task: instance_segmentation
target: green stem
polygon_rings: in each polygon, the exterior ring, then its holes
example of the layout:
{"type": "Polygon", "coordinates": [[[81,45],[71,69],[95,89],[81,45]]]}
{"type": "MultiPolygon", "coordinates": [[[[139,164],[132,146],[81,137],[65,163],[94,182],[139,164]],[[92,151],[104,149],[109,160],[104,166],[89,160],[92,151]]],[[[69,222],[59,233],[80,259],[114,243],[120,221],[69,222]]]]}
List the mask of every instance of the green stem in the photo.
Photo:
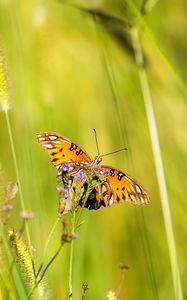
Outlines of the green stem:
{"type": "Polygon", "coordinates": [[[43,267],[46,254],[49,243],[53,234],[58,223],[61,218],[59,217],[58,217],[53,226],[49,234],[44,247],[43,256],[41,261],[43,262],[41,264],[36,275],[37,278],[38,276],[41,271],[42,267],[43,267]]]}
{"type": "MultiPolygon", "coordinates": [[[[72,239],[70,246],[70,250],[69,267],[69,299],[73,300],[72,296],[73,292],[72,281],[72,274],[73,264],[73,260],[74,244],[74,239],[72,239]]],[[[73,234],[75,230],[75,219],[76,213],[74,210],[72,213],[72,224],[71,233],[73,234]]]]}
{"type": "Polygon", "coordinates": [[[52,263],[60,252],[63,245],[64,245],[62,242],[61,244],[54,256],[53,256],[47,265],[42,273],[42,274],[39,280],[38,279],[38,284],[37,285],[40,283],[44,276],[47,270],[52,263]]]}
{"type": "Polygon", "coordinates": [[[145,67],[144,59],[142,51],[141,44],[139,40],[139,32],[138,28],[134,28],[132,32],[132,38],[134,46],[136,62],[138,67],[140,81],[148,122],[151,140],[157,177],[159,189],[164,221],[169,251],[173,283],[174,287],[175,299],[179,300],[183,299],[181,284],[180,275],[177,258],[175,242],[172,221],[170,209],[167,189],[162,158],[159,140],[158,134],[154,112],[152,103],[152,99],[145,67]]]}
{"type": "Polygon", "coordinates": [[[80,209],[80,211],[76,219],[75,224],[75,230],[76,230],[79,224],[80,219],[83,211],[83,209],[87,200],[87,196],[86,196],[83,204],[80,209]]]}
{"type": "MultiPolygon", "coordinates": [[[[8,132],[9,136],[12,153],[15,170],[17,180],[19,189],[20,198],[22,210],[25,210],[24,198],[23,197],[22,188],[20,180],[20,176],[19,173],[17,159],[14,144],[12,132],[8,111],[9,110],[5,110],[5,114],[7,125],[8,132]]],[[[30,233],[29,232],[28,222],[25,222],[25,226],[26,232],[27,237],[29,246],[31,245],[30,233]]],[[[29,248],[30,250],[30,247],[29,248]]]]}
{"type": "Polygon", "coordinates": [[[27,299],[31,299],[30,298],[34,291],[35,290],[42,280],[46,272],[52,263],[58,255],[60,253],[61,249],[64,244],[62,243],[61,242],[60,246],[54,255],[48,263],[43,271],[41,276],[40,277],[40,278],[36,283],[35,285],[31,291],[28,295],[27,299]]]}

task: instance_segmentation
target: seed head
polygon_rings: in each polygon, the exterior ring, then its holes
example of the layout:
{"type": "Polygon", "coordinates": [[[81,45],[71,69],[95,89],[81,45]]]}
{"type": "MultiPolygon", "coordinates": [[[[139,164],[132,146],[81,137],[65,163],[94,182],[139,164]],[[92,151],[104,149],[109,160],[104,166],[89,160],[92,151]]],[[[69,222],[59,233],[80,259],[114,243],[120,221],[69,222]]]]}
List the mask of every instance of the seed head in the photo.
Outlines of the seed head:
{"type": "Polygon", "coordinates": [[[0,49],[0,108],[4,111],[8,111],[10,108],[9,89],[9,85],[7,72],[7,68],[3,51],[4,50],[0,49]]]}

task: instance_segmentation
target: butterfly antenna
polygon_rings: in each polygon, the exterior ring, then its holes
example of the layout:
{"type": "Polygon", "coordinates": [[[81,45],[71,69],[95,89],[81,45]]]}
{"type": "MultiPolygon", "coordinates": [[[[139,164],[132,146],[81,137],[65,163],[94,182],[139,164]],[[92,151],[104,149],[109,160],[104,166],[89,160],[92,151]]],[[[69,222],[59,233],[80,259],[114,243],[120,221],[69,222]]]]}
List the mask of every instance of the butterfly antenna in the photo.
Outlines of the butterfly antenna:
{"type": "Polygon", "coordinates": [[[94,131],[95,138],[96,144],[98,155],[100,154],[99,151],[98,141],[97,136],[96,129],[93,129],[94,131]]]}
{"type": "Polygon", "coordinates": [[[102,157],[106,156],[120,152],[125,150],[129,150],[127,148],[124,148],[120,149],[116,151],[111,152],[100,156],[102,156],[102,157]]]}

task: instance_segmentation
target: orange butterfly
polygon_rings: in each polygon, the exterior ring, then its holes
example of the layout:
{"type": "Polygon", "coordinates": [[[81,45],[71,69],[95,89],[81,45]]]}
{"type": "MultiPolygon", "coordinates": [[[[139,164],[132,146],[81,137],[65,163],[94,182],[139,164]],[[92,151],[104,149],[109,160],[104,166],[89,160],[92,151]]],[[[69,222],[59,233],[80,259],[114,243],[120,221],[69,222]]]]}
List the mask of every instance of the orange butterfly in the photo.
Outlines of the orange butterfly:
{"type": "Polygon", "coordinates": [[[92,161],[91,159],[86,152],[85,152],[78,146],[67,138],[61,135],[54,132],[48,131],[42,131],[37,134],[37,139],[39,143],[48,154],[50,158],[53,165],[60,171],[62,165],[67,166],[66,170],[70,176],[75,175],[89,167],[92,171],[96,168],[100,170],[101,172],[106,174],[106,180],[95,188],[93,190],[86,201],[85,206],[90,209],[98,209],[102,205],[106,207],[110,206],[115,203],[124,203],[122,202],[144,205],[149,203],[149,197],[147,193],[142,186],[137,183],[136,181],[126,174],[117,169],[108,166],[100,165],[102,158],[99,154],[92,161]]]}

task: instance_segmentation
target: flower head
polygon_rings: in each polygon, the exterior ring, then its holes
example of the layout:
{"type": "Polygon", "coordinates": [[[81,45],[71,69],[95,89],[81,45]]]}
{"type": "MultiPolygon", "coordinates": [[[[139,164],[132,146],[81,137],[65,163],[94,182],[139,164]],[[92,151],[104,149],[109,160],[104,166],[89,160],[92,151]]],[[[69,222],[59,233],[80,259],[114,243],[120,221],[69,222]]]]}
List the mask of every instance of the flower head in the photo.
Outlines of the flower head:
{"type": "Polygon", "coordinates": [[[86,202],[89,196],[96,187],[106,181],[108,174],[108,170],[102,167],[97,163],[83,166],[76,172],[76,166],[72,165],[66,162],[61,164],[58,168],[58,180],[63,186],[56,187],[60,198],[58,212],[60,216],[66,213],[70,210],[77,210],[81,205],[86,207],[86,202]]]}
{"type": "Polygon", "coordinates": [[[11,204],[7,204],[9,203],[1,205],[1,209],[4,211],[7,211],[8,212],[13,209],[13,205],[11,204]]]}
{"type": "MultiPolygon", "coordinates": [[[[13,199],[16,195],[18,191],[18,187],[17,183],[8,182],[4,188],[3,184],[1,187],[0,185],[0,222],[1,224],[5,224],[10,217],[11,216],[11,212],[13,208],[12,201],[13,199]]],[[[0,180],[1,181],[1,177],[0,180]]],[[[1,182],[0,183],[1,186],[1,182]]]]}
{"type": "Polygon", "coordinates": [[[62,222],[61,235],[61,242],[64,243],[69,243],[73,240],[79,238],[79,234],[77,233],[69,233],[69,227],[67,222],[64,218],[62,222]]]}
{"type": "Polygon", "coordinates": [[[76,185],[78,184],[83,185],[84,183],[85,181],[86,183],[87,178],[85,169],[82,169],[80,170],[74,174],[72,176],[73,184],[76,185]]]}
{"type": "Polygon", "coordinates": [[[0,49],[0,109],[5,110],[3,111],[8,111],[10,108],[10,104],[9,97],[10,99],[9,86],[9,79],[7,73],[7,67],[5,59],[5,56],[2,49],[0,49]]]}
{"type": "Polygon", "coordinates": [[[69,172],[71,169],[71,165],[69,163],[65,162],[63,163],[58,166],[58,170],[60,173],[61,174],[63,172],[69,172]]]}
{"type": "Polygon", "coordinates": [[[69,190],[68,188],[65,188],[61,186],[60,186],[56,188],[58,189],[57,190],[59,194],[59,201],[58,212],[59,216],[60,216],[67,213],[71,208],[72,206],[72,200],[70,195],[69,190]]]}
{"type": "Polygon", "coordinates": [[[115,292],[111,290],[107,292],[105,299],[108,300],[118,300],[118,299],[115,292]]]}
{"type": "Polygon", "coordinates": [[[21,212],[20,215],[23,219],[27,220],[33,218],[34,216],[33,212],[28,210],[25,210],[21,212]]]}

